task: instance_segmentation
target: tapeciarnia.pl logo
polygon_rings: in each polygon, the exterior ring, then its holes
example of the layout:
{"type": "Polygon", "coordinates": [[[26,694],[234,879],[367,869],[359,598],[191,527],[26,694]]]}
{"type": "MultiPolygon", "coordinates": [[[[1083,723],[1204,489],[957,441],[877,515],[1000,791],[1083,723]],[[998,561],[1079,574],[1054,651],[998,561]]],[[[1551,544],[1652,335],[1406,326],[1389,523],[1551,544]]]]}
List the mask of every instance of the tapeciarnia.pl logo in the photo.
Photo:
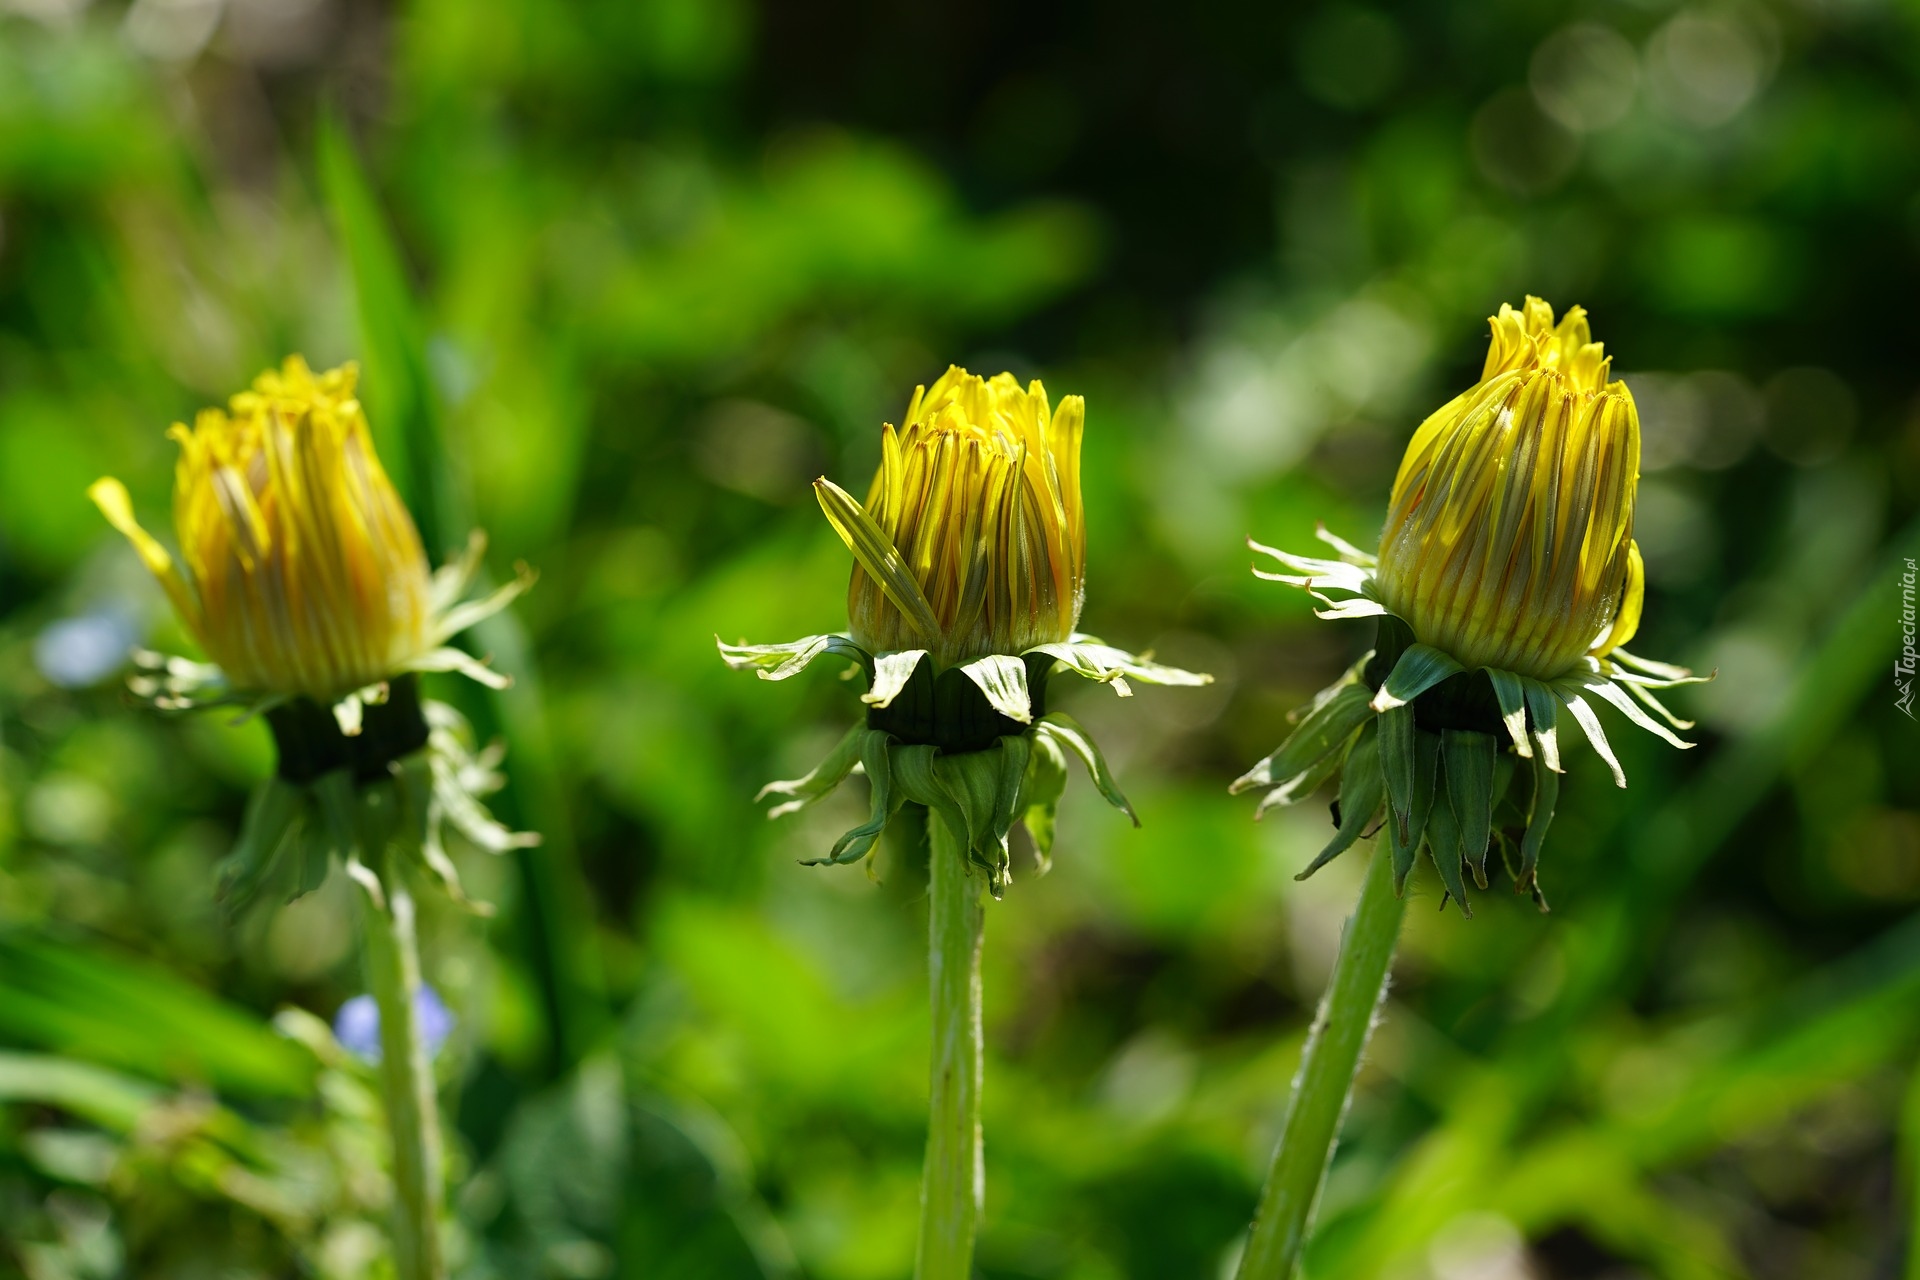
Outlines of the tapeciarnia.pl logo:
{"type": "Polygon", "coordinates": [[[1902,647],[1894,667],[1894,676],[1897,708],[1912,719],[1920,720],[1915,708],[1915,669],[1920,666],[1920,653],[1916,649],[1916,582],[1917,574],[1915,557],[1906,557],[1905,571],[1901,576],[1901,601],[1900,622],[1902,634],[1902,647]]]}

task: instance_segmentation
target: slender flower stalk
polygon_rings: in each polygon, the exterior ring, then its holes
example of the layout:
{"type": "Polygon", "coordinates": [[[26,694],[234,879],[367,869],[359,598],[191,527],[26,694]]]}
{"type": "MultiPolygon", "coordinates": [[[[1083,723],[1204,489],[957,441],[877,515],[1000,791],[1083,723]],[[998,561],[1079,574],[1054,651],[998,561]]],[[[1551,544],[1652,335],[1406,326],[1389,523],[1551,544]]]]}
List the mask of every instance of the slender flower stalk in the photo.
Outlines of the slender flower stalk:
{"type": "Polygon", "coordinates": [[[1471,916],[1467,882],[1489,887],[1488,855],[1496,848],[1514,887],[1545,910],[1537,863],[1558,796],[1565,711],[1623,788],[1627,781],[1589,697],[1609,703],[1637,725],[1684,749],[1673,729],[1689,729],[1651,691],[1697,681],[1689,672],[1626,652],[1641,620],[1645,575],[1632,531],[1640,452],[1638,412],[1577,306],[1556,321],[1551,306],[1530,296],[1521,309],[1501,306],[1481,380],[1429,417],[1414,433],[1396,478],[1377,558],[1320,529],[1336,560],[1298,556],[1249,541],[1284,570],[1256,575],[1311,591],[1323,618],[1377,618],[1377,646],[1295,716],[1297,726],[1279,748],[1237,781],[1232,790],[1266,789],[1259,810],[1299,802],[1337,778],[1336,835],[1298,878],[1304,878],[1363,838],[1385,832],[1304,1059],[1282,1140],[1239,1271],[1240,1280],[1286,1280],[1296,1269],[1374,1011],[1383,997],[1406,881],[1424,850],[1449,901],[1471,916]]]}
{"type": "Polygon", "coordinates": [[[926,848],[929,860],[929,968],[933,1018],[930,1118],[917,1263],[919,1280],[961,1280],[969,1275],[984,1183],[980,1127],[982,886],[997,900],[1010,882],[1009,832],[1020,822],[1032,838],[1041,871],[1047,866],[1069,755],[1080,758],[1108,803],[1134,818],[1094,741],[1069,714],[1046,708],[1050,676],[1067,670],[1131,696],[1129,681],[1194,686],[1211,678],[1159,664],[1076,632],[1084,596],[1086,531],[1078,476],[1085,404],[1075,395],[1053,407],[1038,380],[1023,389],[1008,373],[984,380],[956,367],[913,395],[902,427],[883,427],[881,465],[864,504],[824,477],[814,485],[822,510],[855,559],[848,595],[849,633],[815,635],[782,645],[718,644],[727,665],[773,680],[790,678],[825,653],[855,662],[866,677],[865,715],[827,759],[802,778],[767,784],[760,797],[778,797],[772,817],[794,812],[829,794],[859,766],[870,782],[871,817],[838,840],[821,862],[848,863],[869,859],[889,829],[926,848]]]}
{"type": "Polygon", "coordinates": [[[319,886],[336,859],[362,890],[367,976],[380,1016],[380,1074],[393,1147],[395,1267],[400,1280],[441,1280],[446,1274],[439,1224],[444,1180],[440,1124],[429,1054],[416,1014],[421,978],[410,877],[425,870],[459,906],[485,911],[466,897],[442,839],[445,822],[494,853],[538,843],[493,821],[479,798],[501,786],[498,746],[475,752],[465,722],[449,707],[421,699],[420,673],[452,670],[500,688],[507,679],[448,643],[456,634],[501,608],[532,583],[527,571],[480,601],[464,599],[485,548],[477,532],[460,561],[432,573],[413,520],[380,465],[355,388],[354,365],[316,374],[297,356],[260,375],[249,389],[170,432],[181,448],[173,499],[178,558],[138,522],[125,486],[112,477],[96,481],[89,494],[155,575],[211,663],[139,652],[133,692],[162,711],[231,704],[265,717],[277,744],[277,772],[252,795],[237,846],[222,867],[220,894],[236,910],[271,885],[293,897],[319,886]]]}
{"type": "Polygon", "coordinates": [[[402,881],[388,879],[384,905],[367,899],[363,913],[368,980],[378,1008],[381,1055],[378,1067],[393,1144],[393,1165],[395,1190],[394,1239],[396,1270],[401,1277],[441,1277],[446,1272],[437,1224],[439,1192],[443,1182],[443,1146],[429,1053],[417,1014],[421,980],[413,899],[402,881]]]}
{"type": "Polygon", "coordinates": [[[1351,1100],[1352,1086],[1378,1010],[1385,997],[1387,973],[1396,947],[1406,903],[1394,891],[1389,859],[1372,858],[1356,910],[1346,925],[1336,965],[1303,1051],[1303,1060],[1238,1274],[1247,1277],[1288,1276],[1297,1268],[1342,1123],[1351,1100]]]}
{"type": "Polygon", "coordinates": [[[930,1074],[929,1126],[922,1187],[922,1209],[915,1273],[922,1280],[968,1280],[975,1234],[984,1196],[984,1157],[981,1126],[983,1067],[983,999],[981,967],[985,917],[978,878],[969,874],[958,838],[942,821],[930,825],[929,896],[929,979],[933,1034],[930,1074]]]}

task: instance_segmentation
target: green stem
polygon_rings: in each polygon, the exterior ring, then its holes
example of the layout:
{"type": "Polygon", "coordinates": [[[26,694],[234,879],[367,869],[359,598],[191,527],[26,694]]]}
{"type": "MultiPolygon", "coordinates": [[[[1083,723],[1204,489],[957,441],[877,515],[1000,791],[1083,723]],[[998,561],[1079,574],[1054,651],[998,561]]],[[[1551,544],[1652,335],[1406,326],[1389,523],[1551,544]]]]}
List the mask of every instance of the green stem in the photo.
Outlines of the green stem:
{"type": "Polygon", "coordinates": [[[1260,1200],[1252,1235],[1237,1271],[1238,1280],[1289,1280],[1296,1272],[1366,1042],[1382,999],[1405,905],[1394,893],[1390,859],[1384,849],[1374,852],[1355,912],[1347,924],[1336,965],[1306,1044],[1274,1161],[1260,1200]]]}
{"type": "Polygon", "coordinates": [[[413,901],[398,874],[383,876],[384,904],[367,898],[365,938],[369,983],[378,1008],[381,1049],[380,1074],[393,1149],[394,1213],[394,1253],[398,1280],[446,1280],[438,1227],[442,1163],[442,1148],[434,1081],[416,1013],[421,982],[413,901]]]}
{"type": "Polygon", "coordinates": [[[932,1031],[929,1128],[921,1199],[922,1211],[916,1267],[916,1280],[966,1280],[970,1276],[976,1227],[981,1210],[984,1178],[981,1139],[982,1035],[982,991],[980,963],[984,920],[979,881],[969,874],[965,847],[941,816],[929,816],[929,954],[932,1031]]]}

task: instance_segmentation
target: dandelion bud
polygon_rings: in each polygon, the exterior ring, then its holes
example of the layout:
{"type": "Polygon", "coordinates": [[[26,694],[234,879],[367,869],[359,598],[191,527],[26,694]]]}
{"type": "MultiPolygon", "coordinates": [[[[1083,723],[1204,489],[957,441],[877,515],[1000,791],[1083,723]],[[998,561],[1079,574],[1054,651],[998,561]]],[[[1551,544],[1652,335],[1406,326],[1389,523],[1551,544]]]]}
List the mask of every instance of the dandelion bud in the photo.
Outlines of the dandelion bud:
{"type": "Polygon", "coordinates": [[[1019,655],[1039,645],[1066,641],[1078,621],[1084,593],[1085,551],[1079,468],[1085,406],[1080,396],[1066,396],[1055,411],[1037,379],[1023,390],[1007,372],[987,380],[953,366],[930,388],[916,389],[902,426],[883,428],[881,464],[863,509],[829,480],[815,483],[822,508],[856,557],[847,601],[852,639],[873,654],[926,649],[942,669],[984,655],[1019,655]]]}
{"type": "Polygon", "coordinates": [[[434,876],[453,902],[481,914],[492,909],[467,897],[442,838],[448,824],[494,853],[538,844],[538,835],[509,831],[480,802],[505,781],[496,771],[503,746],[475,752],[466,723],[452,708],[423,699],[417,672],[457,669],[499,686],[503,679],[444,641],[502,606],[532,582],[528,573],[481,601],[461,602],[485,543],[475,534],[463,559],[434,575],[413,520],[378,459],[355,388],[357,368],[350,364],[317,375],[296,355],[218,408],[168,432],[179,446],[173,506],[179,560],[137,521],[126,486],[107,476],[88,489],[106,519],[131,541],[212,663],[144,654],[129,688],[164,709],[237,703],[264,717],[278,747],[276,772],[253,789],[233,850],[220,867],[218,896],[235,911],[268,892],[287,900],[318,889],[337,863],[362,892],[369,995],[343,1008],[339,1037],[365,1056],[379,1052],[385,1109],[393,1142],[394,1273],[411,1278],[442,1277],[438,1216],[443,1186],[438,1114],[428,1063],[450,1017],[421,981],[410,871],[434,876]]]}
{"type": "Polygon", "coordinates": [[[1398,890],[1424,848],[1451,899],[1468,911],[1467,880],[1485,889],[1491,849],[1506,852],[1514,886],[1541,903],[1536,864],[1558,795],[1562,727],[1576,725],[1622,788],[1627,780],[1590,698],[1611,705],[1636,726],[1684,749],[1673,729],[1688,729],[1651,691],[1697,681],[1686,669],[1637,658],[1622,647],[1639,628],[1644,592],[1642,561],[1631,535],[1640,450],[1638,413],[1578,306],[1555,322],[1551,306],[1533,297],[1492,317],[1492,339],[1480,382],[1421,423],[1399,469],[1377,558],[1321,529],[1338,558],[1313,558],[1251,543],[1284,568],[1257,575],[1310,590],[1323,604],[1321,618],[1379,618],[1375,649],[1301,711],[1294,733],[1233,786],[1267,790],[1262,806],[1295,804],[1338,777],[1337,834],[1303,876],[1376,831],[1385,830],[1398,890]]]}
{"type": "Polygon", "coordinates": [[[138,522],[125,486],[108,476],[88,491],[109,522],[131,541],[211,663],[142,652],[130,689],[165,711],[217,704],[242,705],[265,716],[279,749],[276,776],[258,789],[223,877],[223,895],[237,907],[292,863],[295,893],[315,888],[336,856],[378,896],[378,877],[360,862],[361,843],[381,856],[390,842],[413,851],[458,902],[468,902],[440,842],[443,816],[480,846],[499,851],[537,842],[494,821],[478,800],[501,784],[494,754],[472,751],[467,725],[451,708],[423,699],[416,673],[454,670],[498,688],[508,681],[447,640],[505,605],[533,582],[527,571],[480,600],[463,600],[486,545],[476,532],[462,558],[432,573],[414,522],[379,462],[355,388],[357,369],[349,364],[318,375],[295,355],[230,399],[228,410],[208,409],[168,433],[180,446],[173,500],[178,559],[138,522]]]}
{"type": "Polygon", "coordinates": [[[1531,297],[1521,312],[1504,305],[1494,324],[1484,380],[1428,418],[1410,443],[1394,486],[1379,556],[1378,598],[1422,640],[1470,668],[1491,667],[1542,680],[1561,676],[1589,654],[1602,656],[1632,637],[1640,617],[1643,587],[1640,556],[1631,535],[1640,453],[1638,413],[1624,383],[1608,381],[1609,363],[1577,306],[1555,326],[1548,304],[1531,297]]]}
{"type": "Polygon", "coordinates": [[[790,678],[825,653],[856,661],[866,678],[865,715],[830,757],[803,778],[770,783],[761,795],[779,797],[771,816],[794,812],[830,793],[858,767],[868,777],[873,805],[870,820],[844,834],[824,860],[851,863],[868,857],[903,804],[939,810],[998,898],[1008,881],[1010,826],[1024,821],[1043,862],[1052,846],[1055,812],[1070,755],[1083,761],[1107,802],[1133,817],[1095,742],[1067,713],[1046,710],[1046,683],[1056,671],[1068,671],[1131,696],[1129,681],[1198,686],[1212,677],[1172,668],[1075,632],[1084,593],[1085,535],[1079,469],[1085,403],[1070,395],[1054,410],[1037,379],[1024,390],[1005,372],[988,381],[952,366],[931,388],[916,388],[901,428],[883,427],[882,461],[864,505],[825,477],[814,483],[820,506],[855,558],[848,598],[849,634],[822,634],[774,645],[718,644],[724,662],[773,681],[790,678]]]}
{"type": "MultiPolygon", "coordinates": [[[[1134,818],[1096,743],[1070,714],[1045,708],[1046,683],[1059,668],[1102,682],[1130,697],[1129,679],[1190,686],[1209,680],[1075,634],[1084,591],[1085,537],[1079,471],[1084,402],[1071,395],[1054,411],[1039,380],[1023,390],[1009,373],[985,380],[953,366],[930,388],[916,388],[901,427],[883,427],[882,461],[864,504],[823,476],[814,485],[823,513],[855,557],[848,597],[849,634],[820,634],[773,646],[717,642],[724,662],[769,680],[786,680],[826,653],[856,662],[866,679],[864,715],[829,756],[803,777],[769,783],[760,796],[779,798],[769,816],[795,812],[830,794],[857,770],[866,777],[870,818],[842,835],[819,862],[867,861],[882,844],[927,871],[935,1023],[933,1133],[956,1132],[948,1119],[978,1108],[981,920],[975,874],[998,899],[1010,883],[1012,828],[1024,824],[1042,869],[1050,854],[1069,757],[1080,759],[1107,802],[1134,818]]],[[[956,1275],[968,1271],[980,1176],[977,1115],[968,1140],[929,1139],[920,1260],[956,1275]],[[924,1224],[945,1217],[963,1230],[927,1230],[924,1224]]]]}
{"type": "Polygon", "coordinates": [[[416,527],[379,462],[354,388],[358,370],[350,364],[316,376],[299,357],[290,357],[278,371],[268,371],[230,401],[230,411],[203,409],[192,428],[176,424],[169,434],[180,446],[173,505],[181,564],[136,522],[124,486],[111,477],[95,483],[90,494],[113,525],[128,536],[166,589],[183,621],[235,689],[310,698],[323,705],[403,671],[438,643],[431,632],[430,571],[416,527]]]}

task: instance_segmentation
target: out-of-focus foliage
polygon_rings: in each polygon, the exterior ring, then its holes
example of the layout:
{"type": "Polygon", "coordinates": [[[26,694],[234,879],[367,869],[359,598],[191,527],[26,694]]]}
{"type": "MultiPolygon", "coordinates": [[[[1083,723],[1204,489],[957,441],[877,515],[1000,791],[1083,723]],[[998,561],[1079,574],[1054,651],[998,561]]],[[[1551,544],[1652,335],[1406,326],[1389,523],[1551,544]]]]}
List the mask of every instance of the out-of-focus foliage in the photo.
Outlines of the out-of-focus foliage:
{"type": "Polygon", "coordinates": [[[1420,882],[1396,984],[1329,1186],[1310,1268],[1318,1278],[1887,1276],[1903,1251],[1920,1147],[1920,728],[1894,708],[1901,557],[1920,555],[1920,398],[1907,303],[1920,281],[1920,13],[1887,0],[1590,4],[928,6],[724,1],[0,0],[0,1273],[49,1279],[367,1274],[385,1188],[369,1079],[321,1022],[360,987],[344,887],[224,921],[211,876],[270,752],[260,726],[136,714],[116,691],[127,645],[185,646],[151,582],[82,492],[110,470],[160,519],[173,465],[162,431],[296,349],[321,365],[360,357],[379,446],[439,556],[475,521],[493,531],[496,576],[527,559],[541,585],[479,642],[521,681],[495,703],[443,688],[512,748],[503,817],[547,833],[545,847],[461,867],[499,916],[427,919],[428,974],[460,1018],[440,1065],[456,1103],[457,1253],[468,1276],[899,1277],[909,1268],[922,1130],[926,1030],[918,869],[882,861],[881,879],[796,865],[861,811],[860,788],[776,827],[756,817],[752,790],[825,754],[854,696],[824,671],[775,687],[725,672],[711,643],[841,626],[848,560],[807,491],[818,472],[859,489],[910,389],[955,360],[1087,395],[1088,630],[1222,677],[1207,691],[1061,694],[1103,742],[1147,825],[1137,832],[1078,792],[1046,879],[1021,862],[988,927],[988,1206],[980,1269],[994,1280],[1212,1276],[1236,1248],[1361,863],[1291,882],[1325,836],[1318,811],[1251,819],[1222,787],[1370,637],[1250,578],[1242,537],[1302,546],[1315,519],[1369,542],[1410,428],[1479,367],[1485,315],[1528,291],[1590,308],[1645,417],[1646,650],[1721,672],[1680,704],[1702,721],[1694,753],[1619,734],[1632,791],[1575,769],[1541,876],[1556,912],[1495,898],[1468,924],[1420,882]]]}

